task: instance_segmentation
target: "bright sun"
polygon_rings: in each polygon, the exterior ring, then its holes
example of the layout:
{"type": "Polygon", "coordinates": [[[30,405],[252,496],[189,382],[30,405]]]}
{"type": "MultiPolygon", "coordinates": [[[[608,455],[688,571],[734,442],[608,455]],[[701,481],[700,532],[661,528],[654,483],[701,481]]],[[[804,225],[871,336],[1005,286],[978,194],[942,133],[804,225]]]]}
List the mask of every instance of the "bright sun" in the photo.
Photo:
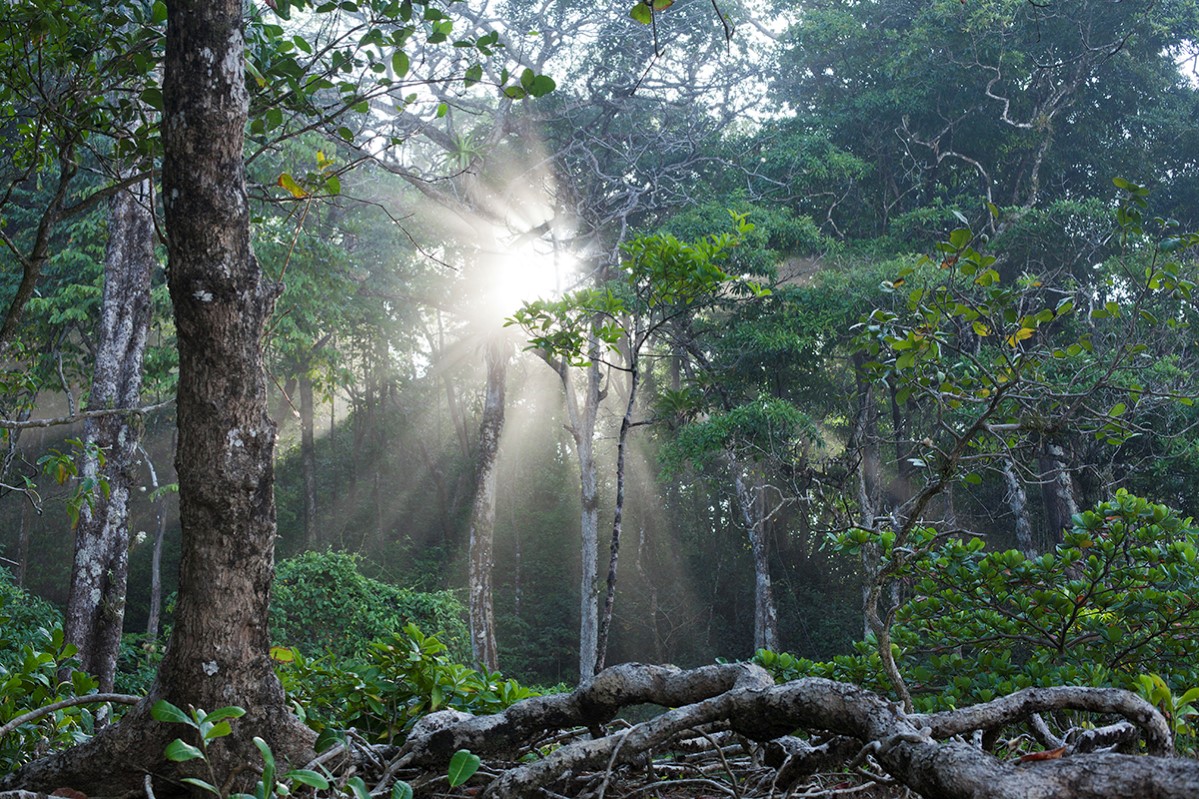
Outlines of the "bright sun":
{"type": "Polygon", "coordinates": [[[508,318],[526,302],[538,299],[551,299],[559,296],[571,284],[576,266],[575,257],[563,251],[553,252],[546,241],[520,243],[495,254],[486,270],[485,304],[489,313],[501,320],[508,318]]]}

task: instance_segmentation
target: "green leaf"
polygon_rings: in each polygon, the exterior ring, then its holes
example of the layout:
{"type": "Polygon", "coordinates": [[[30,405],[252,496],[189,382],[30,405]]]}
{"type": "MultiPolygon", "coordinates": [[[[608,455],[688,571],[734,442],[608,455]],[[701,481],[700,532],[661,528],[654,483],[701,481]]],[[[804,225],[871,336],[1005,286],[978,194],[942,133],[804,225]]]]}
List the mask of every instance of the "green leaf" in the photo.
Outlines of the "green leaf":
{"type": "Polygon", "coordinates": [[[556,82],[548,76],[544,75],[538,75],[533,81],[527,92],[534,98],[541,97],[555,90],[556,86],[556,82]]]}
{"type": "Polygon", "coordinates": [[[410,57],[402,50],[397,50],[392,57],[392,69],[398,77],[403,77],[407,75],[410,67],[410,57]]]}
{"type": "Polygon", "coordinates": [[[195,778],[189,778],[191,777],[180,780],[184,783],[198,787],[207,792],[219,797],[221,794],[217,788],[208,782],[195,778]]]}
{"type": "Polygon", "coordinates": [[[401,781],[397,781],[393,786],[391,793],[391,799],[413,799],[413,789],[407,782],[401,781]]]}
{"type": "Polygon", "coordinates": [[[151,707],[151,715],[153,719],[163,722],[178,723],[183,723],[193,727],[197,726],[189,715],[166,700],[159,700],[151,707]]]}
{"type": "Polygon", "coordinates": [[[294,198],[301,199],[308,196],[308,192],[301,187],[289,173],[282,173],[277,180],[277,184],[289,192],[294,198]]]}
{"type": "Polygon", "coordinates": [[[356,776],[351,778],[347,781],[347,785],[351,790],[356,799],[371,799],[370,792],[368,791],[362,778],[356,776]]]}
{"type": "Polygon", "coordinates": [[[163,94],[161,88],[152,86],[143,90],[140,96],[141,100],[148,106],[153,109],[159,111],[163,111],[163,94]]]}
{"type": "Polygon", "coordinates": [[[519,86],[512,85],[503,88],[503,94],[507,97],[514,100],[519,100],[524,99],[527,95],[526,91],[519,86]]]}
{"type": "Polygon", "coordinates": [[[643,24],[650,24],[652,21],[652,16],[653,12],[651,7],[643,2],[639,2],[630,9],[630,16],[636,21],[643,24]]]}
{"type": "Polygon", "coordinates": [[[237,706],[226,706],[215,710],[205,715],[204,720],[215,723],[225,719],[240,718],[246,714],[246,710],[237,706]]]}
{"type": "Polygon", "coordinates": [[[231,727],[227,721],[222,721],[218,723],[211,725],[206,721],[204,726],[208,728],[202,733],[205,741],[230,735],[232,731],[231,727]]]}
{"type": "Polygon", "coordinates": [[[198,748],[179,739],[174,739],[165,749],[165,755],[167,759],[176,762],[183,762],[197,759],[201,759],[205,757],[203,751],[198,748]]]}
{"type": "MultiPolygon", "coordinates": [[[[327,778],[323,775],[317,772],[307,769],[294,769],[284,774],[285,779],[320,790],[324,790],[328,789],[330,784],[327,778]]],[[[409,795],[406,799],[411,799],[411,789],[409,789],[409,795]]],[[[393,796],[395,790],[393,786],[393,796]]]]}
{"type": "Polygon", "coordinates": [[[445,117],[448,112],[448,104],[444,102],[439,103],[436,109],[436,117],[441,118],[445,117]]]}
{"type": "Polygon", "coordinates": [[[466,87],[472,86],[480,81],[482,77],[483,71],[481,64],[474,64],[467,68],[464,78],[464,83],[466,87]]]}
{"type": "Polygon", "coordinates": [[[481,758],[465,749],[459,749],[451,758],[447,775],[450,787],[457,787],[463,784],[476,773],[481,763],[481,758]]]}

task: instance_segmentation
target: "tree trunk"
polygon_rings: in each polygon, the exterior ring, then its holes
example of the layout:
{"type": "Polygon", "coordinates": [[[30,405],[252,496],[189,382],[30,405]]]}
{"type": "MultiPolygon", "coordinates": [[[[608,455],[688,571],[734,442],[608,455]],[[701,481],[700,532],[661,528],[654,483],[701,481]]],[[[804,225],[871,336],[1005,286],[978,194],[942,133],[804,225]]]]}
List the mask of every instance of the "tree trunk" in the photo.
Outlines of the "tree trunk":
{"type": "Polygon", "coordinates": [[[1078,513],[1073,480],[1066,466],[1064,450],[1058,443],[1044,443],[1039,454],[1040,479],[1042,486],[1042,493],[1046,516],[1046,530],[1050,547],[1063,541],[1062,531],[1073,526],[1072,516],[1078,513]]]}
{"type": "Polygon", "coordinates": [[[585,393],[581,400],[577,396],[568,364],[562,361],[549,363],[560,375],[564,387],[570,432],[574,441],[580,472],[581,522],[580,631],[579,646],[579,668],[580,680],[585,680],[594,675],[594,667],[597,661],[598,609],[597,577],[598,557],[598,489],[597,468],[594,456],[594,433],[601,399],[598,342],[593,334],[590,339],[588,355],[590,360],[586,375],[585,393]]]}
{"type": "MultiPolygon", "coordinates": [[[[78,647],[81,668],[98,679],[100,692],[112,692],[125,608],[129,549],[128,504],[141,434],[141,421],[129,415],[116,414],[87,418],[83,437],[88,446],[82,469],[82,480],[92,482],[90,499],[81,508],[75,538],[74,564],[64,626],[66,640],[78,647]]],[[[155,263],[150,181],[143,181],[112,196],[109,209],[109,239],[105,259],[104,288],[89,409],[132,408],[139,404],[143,359],[151,315],[150,282],[155,263]]]]}
{"type": "Polygon", "coordinates": [[[179,358],[177,471],[179,476],[182,552],[175,628],[158,675],[145,700],[86,744],[29,764],[0,782],[0,787],[50,791],[63,785],[83,787],[91,797],[149,792],[145,775],[166,775],[176,786],[179,773],[197,775],[195,763],[172,764],[163,757],[166,744],[187,731],[152,719],[149,710],[158,699],[210,710],[236,704],[248,713],[233,723],[232,734],[214,741],[209,751],[213,768],[237,790],[251,789],[261,757],[251,737],[262,736],[281,760],[294,763],[310,758],[313,735],[290,714],[268,656],[267,614],[276,534],[272,459],[275,429],[268,415],[260,338],[279,288],[266,282],[250,248],[248,203],[244,185],[243,136],[247,113],[241,0],[173,0],[169,7],[166,43],[163,188],[169,237],[170,287],[178,333],[179,358]]]}
{"type": "Polygon", "coordinates": [[[1004,457],[1002,465],[1003,475],[1008,489],[1007,500],[1010,509],[1015,519],[1014,525],[1017,548],[1028,558],[1032,558],[1038,555],[1033,539],[1033,533],[1028,513],[1026,492],[1016,473],[1010,457],[1004,457]]]}
{"type": "Polygon", "coordinates": [[[28,563],[32,529],[32,523],[31,514],[33,507],[28,497],[22,497],[18,543],[18,563],[16,579],[17,586],[26,587],[26,578],[28,570],[28,563]]]}
{"type": "MultiPolygon", "coordinates": [[[[605,598],[602,613],[598,620],[597,647],[595,674],[604,669],[616,591],[619,553],[623,524],[623,512],[625,496],[627,443],[636,401],[639,379],[635,348],[630,359],[630,388],[624,415],[621,422],[618,439],[615,504],[605,598]]],[[[634,335],[635,341],[640,335],[639,330],[634,335]]]]}
{"type": "Polygon", "coordinates": [[[318,546],[316,466],[315,445],[315,420],[313,383],[306,363],[298,379],[298,387],[300,403],[301,443],[300,453],[303,494],[303,522],[306,547],[313,550],[318,546]]]}
{"type": "Polygon", "coordinates": [[[778,650],[777,629],[777,610],[774,599],[769,567],[769,560],[765,538],[765,527],[760,498],[757,492],[747,484],[744,470],[730,453],[729,459],[732,469],[737,498],[753,558],[755,579],[754,649],[778,650]]]}
{"type": "MultiPolygon", "coordinates": [[[[160,634],[162,598],[161,561],[165,536],[166,518],[166,497],[161,495],[156,498],[156,528],[151,561],[151,577],[150,596],[147,625],[147,634],[152,637],[156,637],[160,634]]],[[[153,488],[156,493],[160,487],[156,470],[148,455],[143,451],[150,474],[153,488]]],[[[177,430],[172,432],[171,443],[171,452],[174,453],[177,441],[177,430]]]]}
{"type": "Polygon", "coordinates": [[[505,386],[508,355],[506,343],[494,339],[486,346],[487,378],[477,458],[476,488],[472,510],[469,546],[469,610],[472,653],[476,662],[488,671],[498,671],[498,651],[496,640],[492,583],[494,564],[494,541],[496,506],[496,460],[505,418],[505,386]]]}

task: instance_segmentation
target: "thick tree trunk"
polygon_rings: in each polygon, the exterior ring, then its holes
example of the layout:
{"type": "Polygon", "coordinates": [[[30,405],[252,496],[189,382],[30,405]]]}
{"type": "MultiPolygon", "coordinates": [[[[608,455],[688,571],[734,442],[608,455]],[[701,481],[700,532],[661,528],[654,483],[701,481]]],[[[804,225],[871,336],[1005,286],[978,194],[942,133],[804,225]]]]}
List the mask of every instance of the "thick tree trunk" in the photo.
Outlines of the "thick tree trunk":
{"type": "Polygon", "coordinates": [[[496,640],[493,593],[494,539],[496,508],[496,460],[505,418],[505,387],[508,356],[508,346],[501,340],[489,342],[486,348],[487,376],[477,458],[476,488],[472,510],[469,547],[469,611],[472,654],[478,664],[490,671],[498,671],[498,650],[496,640]]]}
{"type": "MultiPolygon", "coordinates": [[[[82,469],[82,478],[94,484],[91,499],[82,506],[76,531],[71,587],[64,622],[65,639],[78,647],[81,667],[98,680],[100,692],[112,692],[125,608],[129,547],[128,504],[141,434],[141,421],[132,416],[115,414],[87,419],[83,437],[89,448],[82,469]]],[[[139,404],[144,350],[149,332],[151,310],[150,287],[154,265],[154,231],[149,180],[112,195],[109,210],[109,238],[105,261],[104,286],[89,409],[132,408],[139,404]]]]}
{"type": "Polygon", "coordinates": [[[264,323],[279,290],[265,281],[250,246],[242,151],[248,102],[243,73],[242,0],[173,0],[169,8],[166,44],[163,187],[169,237],[170,286],[178,332],[179,358],[177,468],[180,486],[182,553],[175,627],[163,663],[146,699],[86,744],[33,763],[0,782],[0,787],[49,791],[61,786],[84,788],[91,797],[146,792],[146,774],[177,778],[196,764],[174,764],[164,759],[165,744],[187,731],[150,719],[150,708],[157,699],[208,709],[237,704],[248,711],[209,751],[214,771],[238,790],[251,788],[257,773],[246,765],[262,762],[251,737],[261,735],[284,762],[310,758],[313,735],[290,714],[268,656],[267,612],[273,568],[275,520],[272,459],[275,429],[268,415],[261,346],[264,323]]]}
{"type": "MultiPolygon", "coordinates": [[[[635,353],[630,363],[630,388],[625,411],[619,431],[617,456],[615,505],[604,604],[598,623],[595,674],[604,669],[616,593],[619,553],[623,528],[623,513],[625,498],[627,447],[637,395],[639,374],[635,353]]],[[[633,337],[639,336],[639,330],[633,337]]]]}
{"type": "Polygon", "coordinates": [[[319,538],[317,520],[317,489],[315,443],[314,387],[306,365],[298,379],[298,387],[300,403],[301,443],[300,453],[303,494],[303,520],[305,540],[307,549],[315,549],[319,544],[319,538]]]}

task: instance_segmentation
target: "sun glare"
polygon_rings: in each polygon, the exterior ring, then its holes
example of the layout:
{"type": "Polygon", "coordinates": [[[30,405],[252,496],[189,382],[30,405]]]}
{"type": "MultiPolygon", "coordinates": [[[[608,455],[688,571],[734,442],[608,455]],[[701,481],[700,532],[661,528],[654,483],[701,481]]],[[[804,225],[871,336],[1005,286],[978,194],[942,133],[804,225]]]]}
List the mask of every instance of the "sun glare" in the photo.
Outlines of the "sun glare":
{"type": "Polygon", "coordinates": [[[517,244],[496,255],[490,266],[485,304],[489,313],[501,321],[513,315],[524,303],[538,299],[553,299],[561,295],[570,284],[576,265],[575,257],[563,252],[552,252],[546,242],[517,244]]]}

